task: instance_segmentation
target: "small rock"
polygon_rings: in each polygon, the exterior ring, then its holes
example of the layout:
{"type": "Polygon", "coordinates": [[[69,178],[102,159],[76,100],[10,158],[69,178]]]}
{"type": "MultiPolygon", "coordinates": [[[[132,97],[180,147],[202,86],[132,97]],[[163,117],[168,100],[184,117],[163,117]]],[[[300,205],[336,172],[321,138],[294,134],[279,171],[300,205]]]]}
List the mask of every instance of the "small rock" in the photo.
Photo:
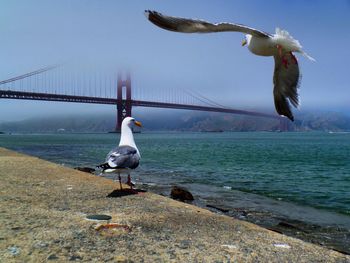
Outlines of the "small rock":
{"type": "Polygon", "coordinates": [[[222,247],[230,249],[237,249],[237,246],[236,245],[224,244],[226,245],[221,245],[222,247]]]}
{"type": "Polygon", "coordinates": [[[107,220],[107,221],[112,219],[112,217],[108,215],[100,214],[93,214],[95,215],[90,215],[86,216],[86,219],[91,220],[96,220],[98,221],[103,220],[107,220]]]}
{"type": "Polygon", "coordinates": [[[48,247],[48,244],[44,242],[40,242],[40,241],[36,243],[33,245],[34,248],[39,249],[43,249],[48,247]]]}
{"type": "Polygon", "coordinates": [[[291,248],[288,244],[278,243],[276,244],[272,244],[276,247],[279,248],[283,248],[290,249],[291,248]]]}
{"type": "Polygon", "coordinates": [[[176,257],[176,253],[174,249],[170,249],[166,252],[169,254],[170,259],[175,259],[176,257]]]}
{"type": "Polygon", "coordinates": [[[173,186],[170,194],[171,198],[176,199],[182,201],[189,200],[187,201],[192,201],[194,200],[193,196],[186,188],[177,186],[173,186]]]}
{"type": "Polygon", "coordinates": [[[84,172],[89,173],[94,173],[95,171],[95,169],[94,168],[86,167],[75,167],[74,169],[84,172]]]}
{"type": "Polygon", "coordinates": [[[48,260],[55,260],[59,258],[54,254],[52,254],[48,256],[47,259],[48,260]]]}
{"type": "Polygon", "coordinates": [[[67,244],[62,247],[65,249],[70,250],[72,247],[70,244],[67,244]]]}
{"type": "Polygon", "coordinates": [[[182,249],[188,249],[190,247],[191,243],[191,241],[189,240],[182,240],[179,245],[179,248],[182,249]]]}
{"type": "Polygon", "coordinates": [[[82,260],[83,258],[81,256],[77,255],[72,255],[69,259],[69,261],[73,261],[82,260]]]}
{"type": "Polygon", "coordinates": [[[20,250],[19,248],[15,246],[10,246],[12,247],[8,247],[8,249],[9,253],[13,256],[16,256],[20,254],[20,250]]]}
{"type": "Polygon", "coordinates": [[[124,256],[118,255],[120,256],[116,256],[114,259],[114,262],[122,263],[126,262],[124,263],[128,262],[127,258],[124,256]]]}

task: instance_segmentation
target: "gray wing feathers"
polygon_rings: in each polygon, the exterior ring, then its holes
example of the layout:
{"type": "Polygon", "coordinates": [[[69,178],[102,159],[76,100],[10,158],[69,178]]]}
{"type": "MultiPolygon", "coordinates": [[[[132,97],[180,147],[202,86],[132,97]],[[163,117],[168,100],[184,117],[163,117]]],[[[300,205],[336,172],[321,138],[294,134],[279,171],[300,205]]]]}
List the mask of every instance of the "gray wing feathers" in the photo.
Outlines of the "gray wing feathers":
{"type": "Polygon", "coordinates": [[[140,157],[135,148],[128,146],[119,146],[111,151],[107,156],[106,161],[112,169],[113,168],[126,168],[135,169],[139,164],[140,157]]]}
{"type": "Polygon", "coordinates": [[[269,37],[269,34],[240,24],[226,23],[221,23],[215,24],[207,22],[202,20],[181,18],[177,17],[163,15],[155,11],[146,10],[145,13],[148,19],[154,24],[164,29],[177,32],[188,33],[203,33],[218,32],[233,31],[240,32],[257,36],[262,37],[269,37]]]}
{"type": "Polygon", "coordinates": [[[300,75],[298,63],[294,55],[290,52],[291,53],[285,53],[284,56],[285,61],[282,64],[282,59],[279,55],[274,56],[275,62],[275,67],[273,80],[274,84],[274,88],[273,92],[276,111],[281,115],[288,117],[290,120],[294,121],[294,117],[292,112],[290,108],[291,103],[294,107],[298,107],[299,103],[298,95],[298,91],[300,80],[300,75]]]}

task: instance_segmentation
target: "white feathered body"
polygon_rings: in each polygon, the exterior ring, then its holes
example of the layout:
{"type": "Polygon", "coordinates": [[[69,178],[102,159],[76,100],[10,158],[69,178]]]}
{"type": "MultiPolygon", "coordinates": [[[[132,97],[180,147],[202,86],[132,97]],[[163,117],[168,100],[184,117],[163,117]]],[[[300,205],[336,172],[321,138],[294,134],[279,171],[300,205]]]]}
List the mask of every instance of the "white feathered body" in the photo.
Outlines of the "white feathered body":
{"type": "Polygon", "coordinates": [[[247,35],[248,49],[254,54],[262,56],[274,56],[278,54],[278,46],[282,47],[283,52],[298,52],[311,60],[315,60],[305,53],[302,49],[302,47],[298,40],[294,39],[286,30],[282,30],[276,27],[276,33],[270,37],[266,38],[256,37],[258,36],[247,35]]]}
{"type": "Polygon", "coordinates": [[[273,56],[277,53],[276,45],[272,40],[272,38],[263,38],[255,36],[250,35],[246,35],[247,40],[248,48],[253,54],[261,56],[273,56]]]}

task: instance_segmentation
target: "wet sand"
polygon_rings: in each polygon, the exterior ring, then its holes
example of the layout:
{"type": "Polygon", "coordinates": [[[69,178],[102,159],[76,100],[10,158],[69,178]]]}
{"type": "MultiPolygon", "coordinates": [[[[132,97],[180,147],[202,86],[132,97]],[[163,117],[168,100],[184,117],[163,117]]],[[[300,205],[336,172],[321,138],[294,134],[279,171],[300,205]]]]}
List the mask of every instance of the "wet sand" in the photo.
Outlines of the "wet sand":
{"type": "Polygon", "coordinates": [[[118,188],[119,184],[110,180],[60,166],[46,161],[0,148],[1,202],[0,215],[0,262],[30,262],[79,260],[93,262],[234,262],[350,262],[350,257],[335,251],[277,233],[249,223],[211,212],[205,209],[183,203],[153,193],[143,193],[116,198],[105,197],[118,188]],[[86,216],[92,214],[104,214],[112,216],[110,222],[125,226],[118,228],[107,228],[99,227],[99,222],[86,220],[86,216]]]}

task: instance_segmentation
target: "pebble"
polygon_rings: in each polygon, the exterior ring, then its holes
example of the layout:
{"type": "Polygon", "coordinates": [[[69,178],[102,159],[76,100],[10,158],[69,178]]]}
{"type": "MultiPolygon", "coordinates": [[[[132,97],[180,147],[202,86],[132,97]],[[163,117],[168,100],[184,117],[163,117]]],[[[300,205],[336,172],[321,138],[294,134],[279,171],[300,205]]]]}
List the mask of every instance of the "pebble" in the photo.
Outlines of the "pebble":
{"type": "Polygon", "coordinates": [[[276,247],[279,248],[283,248],[290,249],[291,248],[288,244],[278,243],[276,244],[272,244],[276,247]]]}
{"type": "Polygon", "coordinates": [[[182,249],[188,249],[190,247],[191,243],[191,241],[189,240],[182,240],[179,245],[179,248],[182,249]]]}
{"type": "Polygon", "coordinates": [[[128,262],[127,258],[124,256],[119,255],[119,256],[114,257],[114,262],[122,263],[123,262],[128,262]]]}
{"type": "Polygon", "coordinates": [[[81,256],[77,255],[72,255],[69,259],[69,261],[73,261],[82,260],[83,258],[81,256]]]}
{"type": "Polygon", "coordinates": [[[54,254],[52,254],[48,256],[47,259],[48,260],[55,260],[59,258],[54,254]]]}
{"type": "Polygon", "coordinates": [[[8,249],[9,253],[13,256],[16,256],[20,254],[20,250],[19,248],[15,246],[10,246],[12,247],[8,247],[8,249]]]}
{"type": "Polygon", "coordinates": [[[86,219],[91,220],[111,220],[112,218],[112,217],[108,215],[98,214],[93,214],[95,215],[90,215],[86,216],[86,219]]]}
{"type": "Polygon", "coordinates": [[[167,251],[168,255],[169,255],[170,259],[175,259],[176,257],[176,251],[173,249],[171,249],[167,251]]]}
{"type": "Polygon", "coordinates": [[[234,245],[225,244],[220,246],[230,249],[237,249],[237,247],[238,246],[234,245]]]}
{"type": "Polygon", "coordinates": [[[48,244],[44,242],[38,242],[34,244],[33,247],[38,249],[42,249],[48,247],[48,244]]]}

